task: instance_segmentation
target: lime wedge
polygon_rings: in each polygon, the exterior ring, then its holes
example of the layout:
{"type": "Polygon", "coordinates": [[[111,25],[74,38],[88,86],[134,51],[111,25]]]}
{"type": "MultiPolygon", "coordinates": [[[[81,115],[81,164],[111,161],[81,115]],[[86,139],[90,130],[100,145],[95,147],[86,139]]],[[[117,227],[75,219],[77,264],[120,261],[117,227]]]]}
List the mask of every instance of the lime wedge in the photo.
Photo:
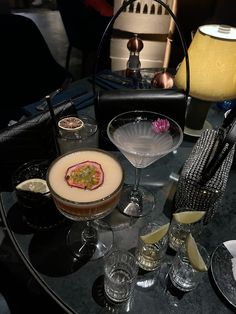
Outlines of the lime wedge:
{"type": "Polygon", "coordinates": [[[42,193],[42,194],[50,192],[49,191],[49,189],[47,185],[46,180],[37,178],[33,178],[24,181],[18,184],[16,187],[17,190],[28,191],[38,193],[42,193]]]}
{"type": "Polygon", "coordinates": [[[151,232],[145,235],[141,236],[140,237],[145,244],[151,244],[156,243],[162,239],[167,233],[169,228],[170,223],[168,223],[151,232]]]}
{"type": "Polygon", "coordinates": [[[186,211],[182,212],[176,213],[173,214],[173,218],[174,218],[176,222],[184,224],[189,224],[197,222],[203,218],[206,212],[204,211],[186,211]]]}
{"type": "Polygon", "coordinates": [[[188,258],[191,264],[194,269],[200,272],[206,272],[208,269],[199,251],[196,243],[194,239],[191,234],[192,233],[189,233],[186,239],[186,247],[188,258]]]}

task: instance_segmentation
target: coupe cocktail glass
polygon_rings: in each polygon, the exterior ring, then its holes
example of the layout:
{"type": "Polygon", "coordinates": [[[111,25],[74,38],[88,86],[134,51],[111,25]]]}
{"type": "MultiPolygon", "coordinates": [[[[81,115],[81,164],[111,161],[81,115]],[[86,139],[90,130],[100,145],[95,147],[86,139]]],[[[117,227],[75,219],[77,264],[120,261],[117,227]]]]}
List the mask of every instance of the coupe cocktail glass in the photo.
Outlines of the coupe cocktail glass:
{"type": "Polygon", "coordinates": [[[123,190],[118,207],[121,212],[129,216],[138,217],[145,216],[153,209],[155,204],[154,199],[154,195],[144,187],[139,184],[140,183],[141,169],[145,168],[164,156],[176,149],[182,143],[183,135],[181,128],[175,121],[164,115],[155,112],[147,111],[130,111],[120,114],[112,119],[108,125],[107,130],[108,136],[111,141],[123,154],[135,168],[135,182],[133,186],[127,185],[123,190]]]}
{"type": "Polygon", "coordinates": [[[93,259],[97,259],[105,255],[111,249],[113,242],[113,232],[107,223],[101,219],[110,213],[116,206],[119,201],[120,194],[122,189],[124,178],[123,170],[120,164],[111,154],[99,149],[87,148],[75,150],[59,157],[50,165],[47,175],[47,183],[54,201],[58,209],[64,216],[77,222],[72,225],[67,236],[67,242],[74,256],[78,259],[84,260],[93,259]],[[101,170],[103,174],[102,178],[94,189],[89,188],[89,183],[97,182],[96,176],[101,174],[101,170]],[[79,182],[79,187],[75,184],[68,184],[68,176],[74,180],[73,182],[79,182]],[[78,169],[74,171],[70,171],[68,175],[68,169],[78,169]],[[92,178],[91,171],[93,172],[92,178]]]}

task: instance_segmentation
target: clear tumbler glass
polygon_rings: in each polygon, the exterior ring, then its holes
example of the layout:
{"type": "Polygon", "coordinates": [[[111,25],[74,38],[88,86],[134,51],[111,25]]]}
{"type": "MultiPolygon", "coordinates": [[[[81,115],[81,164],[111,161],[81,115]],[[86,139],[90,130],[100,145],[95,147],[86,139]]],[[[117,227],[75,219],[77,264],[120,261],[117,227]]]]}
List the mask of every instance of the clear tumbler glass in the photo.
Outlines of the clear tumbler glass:
{"type": "Polygon", "coordinates": [[[152,222],[154,223],[149,223],[142,228],[141,229],[139,235],[138,245],[136,251],[136,256],[139,267],[147,271],[152,271],[158,268],[165,257],[166,252],[168,245],[168,234],[166,234],[163,238],[158,241],[154,243],[148,244],[143,241],[140,236],[142,236],[150,233],[156,230],[161,227],[161,224],[156,222],[152,222]]]}
{"type": "Polygon", "coordinates": [[[113,250],[108,256],[105,260],[104,270],[105,272],[104,286],[107,297],[114,302],[118,302],[118,303],[126,301],[130,298],[135,286],[138,271],[138,267],[135,256],[130,253],[130,252],[122,250],[113,250]]]}
{"type": "MultiPolygon", "coordinates": [[[[190,291],[197,287],[198,283],[199,284],[203,277],[205,273],[194,269],[189,260],[187,254],[185,247],[184,247],[180,249],[179,249],[178,253],[177,253],[169,271],[169,277],[173,285],[178,289],[185,292],[190,291]]],[[[210,262],[210,257],[207,251],[204,247],[199,244],[196,245],[198,245],[198,249],[208,269],[210,262]]]]}

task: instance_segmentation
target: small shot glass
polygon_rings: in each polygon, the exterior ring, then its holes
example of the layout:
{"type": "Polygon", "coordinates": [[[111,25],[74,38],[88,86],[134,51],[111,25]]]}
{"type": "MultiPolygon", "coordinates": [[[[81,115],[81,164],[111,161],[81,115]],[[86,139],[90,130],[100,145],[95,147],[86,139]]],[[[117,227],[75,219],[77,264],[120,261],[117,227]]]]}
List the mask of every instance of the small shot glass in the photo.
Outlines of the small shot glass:
{"type": "MultiPolygon", "coordinates": [[[[185,245],[185,241],[188,234],[190,233],[194,235],[194,237],[197,237],[200,233],[203,226],[203,219],[194,223],[188,224],[180,223],[175,220],[174,216],[173,215],[169,229],[168,234],[169,232],[169,247],[175,251],[177,251],[182,247],[185,245]]],[[[191,210],[187,208],[181,208],[176,211],[176,213],[187,211],[191,210]]]]}
{"type": "MultiPolygon", "coordinates": [[[[186,250],[185,246],[179,250],[174,259],[169,271],[168,276],[170,280],[174,287],[181,291],[186,292],[190,291],[196,288],[203,278],[206,272],[199,271],[193,268],[189,260],[186,250]]],[[[210,262],[210,257],[206,249],[197,242],[198,249],[208,269],[209,268],[210,262]]]]}
{"type": "Polygon", "coordinates": [[[146,235],[156,230],[161,227],[161,224],[156,222],[152,222],[154,223],[148,223],[147,225],[140,229],[137,249],[136,250],[136,254],[137,262],[140,268],[146,271],[152,271],[156,269],[160,266],[164,259],[166,254],[166,252],[168,245],[168,233],[165,234],[163,238],[158,241],[154,243],[148,244],[144,242],[141,238],[141,236],[146,235]]]}
{"type": "Polygon", "coordinates": [[[133,292],[136,282],[138,270],[138,266],[134,255],[127,251],[121,250],[113,250],[105,259],[104,270],[105,274],[104,279],[104,285],[105,293],[109,300],[118,303],[124,302],[128,300],[131,296],[133,292]]]}

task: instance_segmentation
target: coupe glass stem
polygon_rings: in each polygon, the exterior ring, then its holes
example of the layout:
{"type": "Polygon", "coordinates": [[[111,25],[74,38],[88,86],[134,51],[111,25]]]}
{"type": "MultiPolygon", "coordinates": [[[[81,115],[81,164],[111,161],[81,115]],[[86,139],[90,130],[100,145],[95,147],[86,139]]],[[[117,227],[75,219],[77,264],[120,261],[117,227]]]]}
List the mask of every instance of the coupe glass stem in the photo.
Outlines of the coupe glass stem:
{"type": "Polygon", "coordinates": [[[97,233],[96,229],[92,227],[91,222],[92,221],[87,221],[86,223],[86,227],[84,229],[82,233],[82,238],[84,241],[85,242],[93,243],[97,243],[97,233]]]}

